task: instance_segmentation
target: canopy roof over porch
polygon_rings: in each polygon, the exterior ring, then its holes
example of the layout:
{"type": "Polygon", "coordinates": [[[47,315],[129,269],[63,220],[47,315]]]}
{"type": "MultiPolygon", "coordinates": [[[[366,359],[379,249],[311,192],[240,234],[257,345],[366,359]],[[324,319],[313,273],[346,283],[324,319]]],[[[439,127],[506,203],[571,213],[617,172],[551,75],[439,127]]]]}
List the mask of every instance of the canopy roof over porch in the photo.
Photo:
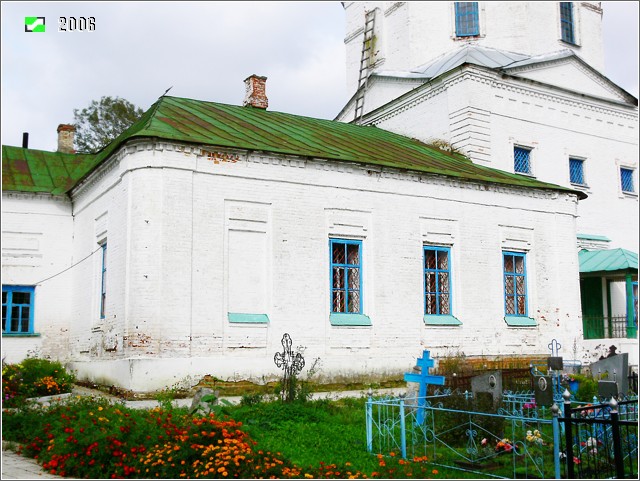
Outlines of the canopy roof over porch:
{"type": "Polygon", "coordinates": [[[588,250],[584,249],[579,252],[579,257],[580,273],[608,272],[617,271],[638,271],[638,254],[622,248],[617,249],[595,250],[588,250]]]}

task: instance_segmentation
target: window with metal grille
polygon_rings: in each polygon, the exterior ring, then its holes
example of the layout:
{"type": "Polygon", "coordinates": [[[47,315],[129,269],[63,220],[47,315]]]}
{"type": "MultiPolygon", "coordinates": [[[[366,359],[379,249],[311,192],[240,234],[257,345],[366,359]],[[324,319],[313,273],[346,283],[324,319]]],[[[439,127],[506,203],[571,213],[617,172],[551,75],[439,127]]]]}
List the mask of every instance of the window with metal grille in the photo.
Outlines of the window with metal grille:
{"type": "Polygon", "coordinates": [[[531,150],[523,147],[514,147],[514,172],[519,173],[531,174],[531,165],[530,158],[531,150]]]}
{"type": "Polygon", "coordinates": [[[585,185],[584,176],[584,160],[580,159],[573,158],[569,158],[570,183],[580,185],[585,185]]]}
{"type": "Polygon", "coordinates": [[[479,27],[478,2],[455,2],[455,10],[456,32],[456,37],[475,36],[479,35],[479,27]]]}
{"type": "Polygon", "coordinates": [[[575,44],[574,33],[573,10],[572,6],[572,2],[559,2],[560,6],[561,37],[562,40],[569,43],[575,44]]]}
{"type": "Polygon", "coordinates": [[[107,284],[107,244],[106,242],[102,244],[101,278],[100,304],[100,318],[105,319],[106,294],[107,284]]]}
{"type": "Polygon", "coordinates": [[[451,315],[450,280],[450,249],[445,247],[440,247],[424,246],[424,279],[425,299],[424,312],[428,315],[451,315]]]}
{"type": "Polygon", "coordinates": [[[34,286],[26,286],[2,285],[2,330],[3,334],[29,334],[33,333],[34,286]]]}
{"type": "Polygon", "coordinates": [[[637,329],[638,323],[638,282],[636,281],[632,283],[632,284],[633,306],[634,304],[634,322],[637,329]]]}
{"type": "Polygon", "coordinates": [[[506,315],[517,316],[527,316],[526,269],[526,255],[522,253],[503,251],[503,258],[504,284],[505,306],[505,311],[506,315]]]}
{"type": "Polygon", "coordinates": [[[627,192],[631,193],[635,192],[633,179],[634,169],[620,168],[621,187],[623,192],[627,192]]]}
{"type": "Polygon", "coordinates": [[[362,267],[361,252],[362,242],[354,240],[330,239],[331,271],[331,296],[332,312],[337,313],[362,313],[362,298],[361,294],[362,280],[362,267]]]}

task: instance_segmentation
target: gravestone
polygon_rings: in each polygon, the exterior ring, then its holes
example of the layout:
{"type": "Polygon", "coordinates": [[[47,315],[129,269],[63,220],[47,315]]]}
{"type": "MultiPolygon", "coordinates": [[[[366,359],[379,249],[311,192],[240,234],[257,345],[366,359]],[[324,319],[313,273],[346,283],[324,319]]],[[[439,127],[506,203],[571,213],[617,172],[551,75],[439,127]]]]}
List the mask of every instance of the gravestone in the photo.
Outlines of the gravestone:
{"type": "Polygon", "coordinates": [[[628,391],[628,353],[620,353],[595,362],[590,365],[590,370],[593,378],[597,380],[612,381],[616,383],[618,392],[619,393],[626,395],[628,391]]]}
{"type": "Polygon", "coordinates": [[[535,401],[537,406],[550,406],[554,403],[553,394],[553,380],[551,376],[534,376],[534,389],[535,401]]]}
{"type": "Polygon", "coordinates": [[[471,379],[471,388],[475,398],[479,393],[488,393],[492,398],[495,407],[501,400],[503,390],[502,387],[502,372],[498,370],[489,372],[476,376],[471,379]]]}
{"type": "Polygon", "coordinates": [[[612,397],[617,399],[618,393],[618,387],[615,381],[610,381],[598,380],[598,397],[602,399],[602,398],[609,399],[612,397]]]}

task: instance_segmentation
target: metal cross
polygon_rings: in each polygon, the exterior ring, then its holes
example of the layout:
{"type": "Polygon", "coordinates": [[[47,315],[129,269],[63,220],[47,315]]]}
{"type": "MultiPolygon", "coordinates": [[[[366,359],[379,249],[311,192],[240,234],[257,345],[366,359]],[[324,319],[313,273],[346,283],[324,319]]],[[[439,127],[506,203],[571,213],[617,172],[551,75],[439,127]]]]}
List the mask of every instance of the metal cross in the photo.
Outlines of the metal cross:
{"type": "Polygon", "coordinates": [[[292,341],[289,333],[284,333],[282,340],[283,352],[279,352],[275,354],[274,359],[276,366],[284,370],[282,393],[283,400],[288,399],[290,388],[290,381],[292,376],[295,376],[301,372],[305,365],[304,359],[299,352],[294,354],[291,348],[292,346],[292,341]]]}
{"type": "Polygon", "coordinates": [[[552,354],[552,357],[558,357],[558,352],[561,348],[562,347],[560,343],[555,339],[552,339],[551,343],[547,345],[552,354]]]}
{"type": "Polygon", "coordinates": [[[435,362],[434,360],[430,358],[430,351],[424,349],[422,357],[417,359],[417,364],[421,369],[420,374],[408,373],[404,373],[404,380],[407,382],[419,382],[418,405],[419,406],[417,419],[419,424],[422,424],[424,420],[424,407],[426,402],[427,390],[427,386],[430,384],[443,386],[445,383],[445,376],[429,375],[429,368],[433,367],[435,362]]]}

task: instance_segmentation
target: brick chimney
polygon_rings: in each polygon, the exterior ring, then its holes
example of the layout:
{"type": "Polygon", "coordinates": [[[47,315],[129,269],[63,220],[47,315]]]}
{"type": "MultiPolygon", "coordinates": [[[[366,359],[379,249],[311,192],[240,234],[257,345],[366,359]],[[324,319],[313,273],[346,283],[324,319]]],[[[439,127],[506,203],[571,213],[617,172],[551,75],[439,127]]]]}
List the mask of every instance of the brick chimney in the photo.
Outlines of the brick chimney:
{"type": "Polygon", "coordinates": [[[268,108],[268,100],[266,96],[266,83],[267,77],[258,76],[254,74],[244,80],[246,87],[246,93],[243,106],[249,106],[264,109],[268,108]]]}
{"type": "Polygon", "coordinates": [[[58,137],[58,147],[56,151],[66,153],[75,153],[74,144],[74,135],[76,130],[75,126],[68,124],[60,124],[57,129],[58,137]]]}

